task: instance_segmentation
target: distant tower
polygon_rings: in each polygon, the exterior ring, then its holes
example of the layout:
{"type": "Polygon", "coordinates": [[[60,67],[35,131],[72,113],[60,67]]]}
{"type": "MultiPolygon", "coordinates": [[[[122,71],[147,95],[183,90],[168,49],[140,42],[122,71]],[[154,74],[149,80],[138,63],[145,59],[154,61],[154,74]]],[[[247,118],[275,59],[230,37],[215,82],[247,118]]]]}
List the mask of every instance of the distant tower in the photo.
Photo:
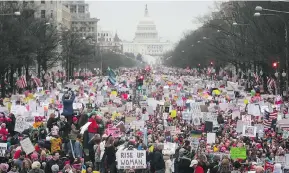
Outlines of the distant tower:
{"type": "Polygon", "coordinates": [[[147,5],[146,3],[145,10],[145,15],[143,16],[148,17],[149,17],[147,5]]]}

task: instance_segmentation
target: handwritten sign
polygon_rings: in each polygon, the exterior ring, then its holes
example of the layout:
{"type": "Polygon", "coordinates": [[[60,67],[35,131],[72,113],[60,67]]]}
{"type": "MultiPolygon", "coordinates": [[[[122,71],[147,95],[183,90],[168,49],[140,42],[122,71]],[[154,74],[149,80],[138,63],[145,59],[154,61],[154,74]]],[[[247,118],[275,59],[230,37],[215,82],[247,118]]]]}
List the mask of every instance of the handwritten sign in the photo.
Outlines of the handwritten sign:
{"type": "Polygon", "coordinates": [[[123,170],[132,169],[146,169],[146,151],[142,150],[128,150],[124,151],[125,150],[121,151],[117,158],[118,168],[119,169],[125,169],[123,170]]]}
{"type": "Polygon", "coordinates": [[[20,141],[21,146],[24,151],[27,155],[35,151],[35,149],[30,139],[28,138],[23,139],[25,140],[20,141]]]}

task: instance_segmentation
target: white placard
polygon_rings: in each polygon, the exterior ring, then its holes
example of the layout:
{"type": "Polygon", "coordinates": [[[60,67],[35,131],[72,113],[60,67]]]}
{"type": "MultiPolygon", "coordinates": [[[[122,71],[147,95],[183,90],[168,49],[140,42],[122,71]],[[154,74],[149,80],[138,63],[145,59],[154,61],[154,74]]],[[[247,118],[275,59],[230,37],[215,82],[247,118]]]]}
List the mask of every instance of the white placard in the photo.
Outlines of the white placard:
{"type": "Polygon", "coordinates": [[[216,137],[216,133],[207,133],[207,144],[214,144],[215,142],[216,137]]]}
{"type": "Polygon", "coordinates": [[[27,155],[35,151],[35,149],[30,139],[28,138],[23,139],[25,140],[20,141],[21,146],[24,151],[26,154],[27,155]]]}
{"type": "Polygon", "coordinates": [[[122,170],[133,169],[145,169],[146,167],[146,151],[142,150],[125,150],[127,151],[122,150],[118,156],[117,160],[118,166],[117,164],[118,169],[124,169],[122,170]]]}
{"type": "Polygon", "coordinates": [[[242,120],[246,126],[247,125],[250,126],[251,124],[251,115],[242,115],[242,120]]]}
{"type": "Polygon", "coordinates": [[[245,126],[247,125],[243,126],[243,136],[254,137],[256,137],[256,130],[257,128],[253,126],[245,126]]]}
{"type": "Polygon", "coordinates": [[[0,143],[0,157],[6,157],[5,154],[7,150],[7,143],[0,143]]]}

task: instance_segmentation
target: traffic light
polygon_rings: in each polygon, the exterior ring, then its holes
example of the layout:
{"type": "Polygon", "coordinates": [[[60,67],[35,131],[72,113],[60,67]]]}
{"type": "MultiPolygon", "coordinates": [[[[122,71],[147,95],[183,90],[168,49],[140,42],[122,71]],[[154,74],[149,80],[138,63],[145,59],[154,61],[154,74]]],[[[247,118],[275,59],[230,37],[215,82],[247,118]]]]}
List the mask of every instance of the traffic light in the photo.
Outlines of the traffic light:
{"type": "Polygon", "coordinates": [[[278,64],[279,63],[275,62],[272,64],[274,66],[272,67],[276,69],[278,64]]]}

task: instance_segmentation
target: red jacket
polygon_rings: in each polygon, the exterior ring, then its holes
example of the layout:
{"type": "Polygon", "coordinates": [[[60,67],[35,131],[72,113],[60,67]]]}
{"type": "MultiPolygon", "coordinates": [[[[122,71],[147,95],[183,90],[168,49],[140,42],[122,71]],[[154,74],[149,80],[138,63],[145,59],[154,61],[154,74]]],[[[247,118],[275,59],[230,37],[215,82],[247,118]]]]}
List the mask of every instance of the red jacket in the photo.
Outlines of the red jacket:
{"type": "Polygon", "coordinates": [[[195,169],[194,173],[204,173],[204,169],[200,166],[197,166],[195,169]]]}
{"type": "Polygon", "coordinates": [[[92,122],[91,123],[88,128],[88,132],[91,133],[97,133],[98,131],[99,126],[98,125],[95,119],[93,118],[89,118],[88,122],[92,122]]]}
{"type": "Polygon", "coordinates": [[[0,136],[3,141],[7,141],[8,134],[9,134],[7,129],[2,127],[0,129],[0,136]]]}

